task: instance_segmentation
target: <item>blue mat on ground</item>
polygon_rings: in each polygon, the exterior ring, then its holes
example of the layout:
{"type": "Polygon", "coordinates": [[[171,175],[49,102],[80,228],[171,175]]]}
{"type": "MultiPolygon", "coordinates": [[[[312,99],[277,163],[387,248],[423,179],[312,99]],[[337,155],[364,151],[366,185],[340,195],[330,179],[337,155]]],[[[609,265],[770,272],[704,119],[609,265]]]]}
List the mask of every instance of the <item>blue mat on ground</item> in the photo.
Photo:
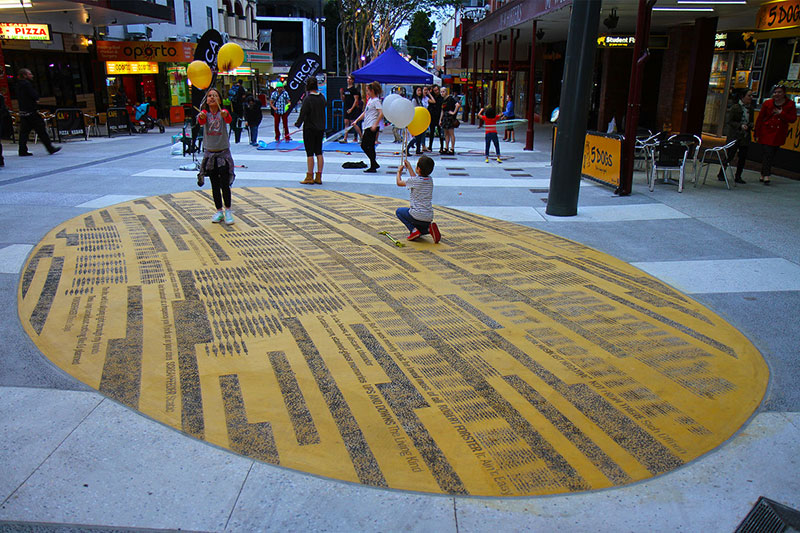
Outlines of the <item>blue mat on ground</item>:
{"type": "MultiPolygon", "coordinates": [[[[297,150],[302,151],[304,146],[302,142],[296,141],[285,142],[287,141],[266,143],[265,141],[259,141],[257,150],[273,150],[292,151],[297,150]]],[[[358,143],[341,143],[337,141],[323,143],[323,151],[331,152],[334,151],[363,153],[362,149],[358,143]]]]}

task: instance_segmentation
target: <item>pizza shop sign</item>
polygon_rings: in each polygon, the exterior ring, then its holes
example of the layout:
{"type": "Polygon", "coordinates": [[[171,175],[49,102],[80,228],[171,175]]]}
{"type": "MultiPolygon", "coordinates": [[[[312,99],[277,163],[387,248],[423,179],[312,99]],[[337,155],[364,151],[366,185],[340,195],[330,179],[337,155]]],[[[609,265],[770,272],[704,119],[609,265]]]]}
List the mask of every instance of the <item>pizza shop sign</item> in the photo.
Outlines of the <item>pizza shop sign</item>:
{"type": "Polygon", "coordinates": [[[10,40],[47,41],[51,41],[51,35],[50,26],[46,24],[10,23],[0,23],[0,39],[10,40]]]}

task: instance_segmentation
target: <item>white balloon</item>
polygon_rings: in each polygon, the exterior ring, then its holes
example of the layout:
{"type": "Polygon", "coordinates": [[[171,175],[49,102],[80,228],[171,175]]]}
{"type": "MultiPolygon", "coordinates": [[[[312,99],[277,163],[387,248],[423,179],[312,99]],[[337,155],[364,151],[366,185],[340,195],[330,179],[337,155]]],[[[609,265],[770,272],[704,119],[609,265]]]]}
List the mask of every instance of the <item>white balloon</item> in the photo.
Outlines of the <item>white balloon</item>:
{"type": "Polygon", "coordinates": [[[393,104],[400,99],[404,99],[400,95],[396,94],[391,94],[384,98],[382,103],[382,107],[384,116],[391,122],[393,122],[391,118],[391,112],[390,110],[393,104]]]}
{"type": "Polygon", "coordinates": [[[390,109],[392,116],[390,120],[394,125],[400,128],[405,128],[411,123],[414,117],[414,105],[411,101],[404,98],[391,103],[391,107],[390,109]]]}
{"type": "Polygon", "coordinates": [[[399,98],[403,98],[399,94],[393,93],[388,95],[383,99],[382,104],[383,108],[389,107],[390,104],[399,98]]]}

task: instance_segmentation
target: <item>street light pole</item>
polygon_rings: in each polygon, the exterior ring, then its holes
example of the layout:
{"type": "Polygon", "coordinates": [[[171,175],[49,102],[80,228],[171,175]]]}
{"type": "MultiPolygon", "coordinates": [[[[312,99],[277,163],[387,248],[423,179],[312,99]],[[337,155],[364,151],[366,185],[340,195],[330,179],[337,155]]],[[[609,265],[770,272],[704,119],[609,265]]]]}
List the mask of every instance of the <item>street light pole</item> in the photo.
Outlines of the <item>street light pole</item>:
{"type": "Polygon", "coordinates": [[[429,61],[428,57],[428,52],[426,48],[416,46],[406,45],[406,48],[410,48],[419,49],[424,51],[426,55],[425,67],[427,70],[429,61]]]}
{"type": "Polygon", "coordinates": [[[336,75],[339,76],[340,74],[340,64],[339,47],[339,43],[340,33],[339,29],[342,24],[342,20],[337,26],[335,38],[336,38],[336,68],[337,66],[336,75]]]}

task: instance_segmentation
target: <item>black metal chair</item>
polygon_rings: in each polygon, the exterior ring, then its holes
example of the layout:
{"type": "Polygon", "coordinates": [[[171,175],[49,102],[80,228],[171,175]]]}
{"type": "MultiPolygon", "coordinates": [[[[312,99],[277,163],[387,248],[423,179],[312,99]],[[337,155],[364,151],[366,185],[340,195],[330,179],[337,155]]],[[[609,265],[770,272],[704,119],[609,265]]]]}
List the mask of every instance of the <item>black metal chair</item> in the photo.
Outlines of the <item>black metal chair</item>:
{"type": "Polygon", "coordinates": [[[701,150],[702,140],[699,136],[692,134],[676,134],[669,137],[668,140],[680,142],[688,148],[687,161],[691,159],[692,165],[693,177],[693,181],[696,187],[697,181],[697,169],[700,151],[701,150]]]}
{"type": "Polygon", "coordinates": [[[686,145],[680,142],[672,140],[662,140],[651,150],[651,170],[648,174],[648,183],[650,192],[654,191],[655,182],[658,175],[658,171],[662,171],[664,181],[667,182],[672,172],[679,171],[678,188],[678,192],[682,192],[683,188],[685,173],[685,166],[689,151],[686,145]]]}

